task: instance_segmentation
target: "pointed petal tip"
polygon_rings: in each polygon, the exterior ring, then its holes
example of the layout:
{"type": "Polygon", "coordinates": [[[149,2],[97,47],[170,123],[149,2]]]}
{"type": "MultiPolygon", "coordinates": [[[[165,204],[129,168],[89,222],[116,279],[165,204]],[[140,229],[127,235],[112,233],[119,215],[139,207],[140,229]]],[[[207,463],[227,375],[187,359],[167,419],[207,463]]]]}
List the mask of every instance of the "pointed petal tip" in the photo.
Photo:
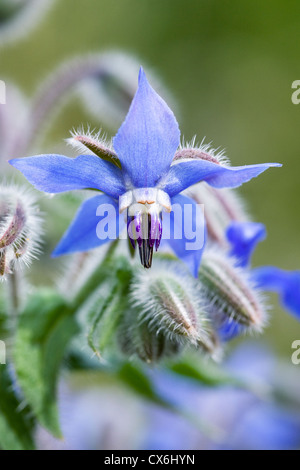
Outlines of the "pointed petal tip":
{"type": "Polygon", "coordinates": [[[51,258],[54,259],[60,256],[61,256],[61,254],[58,248],[58,245],[53,252],[51,254],[51,258]]]}
{"type": "Polygon", "coordinates": [[[230,256],[236,257],[238,265],[243,267],[249,265],[251,260],[252,255],[255,250],[258,243],[262,241],[266,238],[267,232],[265,227],[263,223],[249,222],[244,222],[234,221],[227,227],[226,234],[227,239],[231,245],[230,256]]]}
{"type": "Polygon", "coordinates": [[[75,250],[70,250],[69,247],[65,246],[60,243],[58,243],[54,250],[50,255],[51,259],[56,259],[60,257],[69,255],[73,255],[77,253],[82,253],[83,250],[77,249],[79,250],[73,249],[75,250]]]}
{"type": "Polygon", "coordinates": [[[125,190],[123,178],[120,169],[110,162],[103,160],[96,155],[80,155],[75,158],[70,158],[62,155],[50,154],[29,157],[11,160],[10,164],[20,171],[33,186],[40,191],[48,193],[59,193],[79,189],[85,189],[90,188],[102,191],[114,198],[118,198],[125,190]],[[101,173],[101,181],[96,176],[101,173]]]}
{"type": "Polygon", "coordinates": [[[15,167],[16,166],[16,162],[17,162],[21,159],[11,159],[7,161],[9,164],[15,167]]]}
{"type": "Polygon", "coordinates": [[[138,82],[138,88],[143,90],[152,89],[152,88],[148,80],[145,72],[142,66],[141,66],[139,71],[138,82]]]}
{"type": "Polygon", "coordinates": [[[282,165],[278,163],[265,163],[240,166],[226,166],[203,160],[192,160],[190,161],[185,161],[172,165],[162,185],[162,189],[172,197],[186,189],[194,184],[204,181],[214,188],[236,188],[256,177],[271,167],[281,167],[282,165]]]}
{"type": "Polygon", "coordinates": [[[145,74],[144,70],[142,66],[141,65],[139,71],[139,75],[138,79],[140,80],[145,74]]]}
{"type": "Polygon", "coordinates": [[[50,256],[51,256],[52,259],[54,259],[64,255],[70,254],[66,246],[64,246],[63,239],[61,239],[56,246],[50,256]]]}
{"type": "Polygon", "coordinates": [[[284,165],[280,163],[268,163],[268,166],[271,167],[281,167],[284,165]]]}
{"type": "Polygon", "coordinates": [[[176,151],[180,143],[180,133],[177,121],[173,113],[161,96],[155,91],[148,81],[145,72],[141,66],[139,74],[139,79],[138,88],[132,102],[128,113],[124,121],[113,140],[113,147],[122,165],[123,171],[128,174],[133,186],[138,187],[155,187],[159,179],[168,172],[176,151]]]}
{"type": "Polygon", "coordinates": [[[140,66],[138,78],[138,81],[139,85],[143,83],[147,83],[148,85],[148,81],[146,75],[146,74],[142,66],[140,66]]]}

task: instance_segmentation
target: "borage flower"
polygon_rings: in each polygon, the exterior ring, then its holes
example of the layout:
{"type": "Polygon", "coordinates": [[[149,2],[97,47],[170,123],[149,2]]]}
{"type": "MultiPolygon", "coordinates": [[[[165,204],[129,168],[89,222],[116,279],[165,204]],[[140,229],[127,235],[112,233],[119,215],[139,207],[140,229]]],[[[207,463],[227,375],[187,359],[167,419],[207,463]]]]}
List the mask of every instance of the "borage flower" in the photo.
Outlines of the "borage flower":
{"type": "MultiPolygon", "coordinates": [[[[262,290],[276,292],[279,296],[282,306],[291,313],[299,320],[300,318],[300,271],[289,271],[283,270],[274,266],[262,266],[251,270],[251,277],[258,287],[262,290]]],[[[251,256],[259,242],[263,240],[266,236],[266,231],[263,224],[251,222],[243,222],[245,223],[234,222],[227,228],[227,237],[231,244],[232,248],[230,254],[236,257],[238,264],[246,267],[250,265],[251,260],[251,256]]]]}
{"type": "MultiPolygon", "coordinates": [[[[255,177],[270,167],[280,165],[273,163],[233,167],[227,166],[213,156],[200,149],[180,148],[180,132],[176,119],[167,105],[148,83],[144,71],[140,70],[138,88],[126,118],[113,141],[113,148],[96,141],[77,138],[77,140],[92,151],[95,155],[81,155],[74,159],[59,155],[44,155],[12,160],[9,162],[24,174],[27,179],[38,189],[50,193],[58,193],[78,189],[94,189],[102,191],[106,195],[98,195],[84,202],[70,227],[53,254],[58,255],[79,251],[85,251],[100,245],[107,241],[97,237],[96,228],[100,218],[96,214],[99,206],[109,203],[121,212],[127,213],[128,234],[134,246],[138,243],[142,265],[148,269],[151,265],[154,246],[158,250],[162,235],[162,213],[171,214],[173,204],[179,204],[184,214],[187,205],[195,209],[195,201],[179,194],[193,184],[203,181],[216,188],[237,187],[255,177]]],[[[191,256],[186,247],[186,238],[184,234],[179,237],[174,236],[176,222],[181,225],[182,219],[176,221],[174,216],[174,223],[171,228],[170,243],[176,254],[187,262],[195,276],[197,273],[202,251],[197,248],[197,256],[191,256]]],[[[197,218],[195,210],[189,211],[192,226],[201,223],[197,218]]],[[[123,224],[117,224],[119,233],[123,224]]],[[[112,211],[112,217],[116,218],[116,213],[112,211]]]]}

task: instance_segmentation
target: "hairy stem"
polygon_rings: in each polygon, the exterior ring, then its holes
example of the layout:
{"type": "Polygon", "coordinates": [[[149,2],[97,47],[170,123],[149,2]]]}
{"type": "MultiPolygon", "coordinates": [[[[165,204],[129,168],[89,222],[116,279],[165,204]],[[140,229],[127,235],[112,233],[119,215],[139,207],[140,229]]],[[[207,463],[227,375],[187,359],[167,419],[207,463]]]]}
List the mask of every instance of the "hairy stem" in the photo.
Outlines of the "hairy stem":
{"type": "Polygon", "coordinates": [[[72,304],[77,306],[82,304],[93,290],[101,284],[105,280],[108,273],[108,266],[112,259],[119,242],[119,239],[117,239],[111,243],[106,253],[104,258],[100,262],[81,288],[73,300],[72,304]]]}
{"type": "MultiPolygon", "coordinates": [[[[24,156],[31,146],[38,134],[40,134],[40,129],[63,97],[67,94],[80,82],[85,79],[95,77],[99,80],[107,80],[107,78],[113,78],[112,73],[106,63],[103,62],[101,55],[84,58],[78,58],[73,60],[68,63],[61,66],[43,83],[33,99],[29,115],[27,116],[22,137],[15,144],[12,154],[15,156],[24,156]]],[[[128,102],[132,98],[128,96],[128,102]]]]}
{"type": "Polygon", "coordinates": [[[20,305],[20,280],[18,272],[14,272],[9,275],[7,279],[8,287],[8,302],[9,302],[8,306],[10,315],[15,319],[17,317],[20,305]]]}

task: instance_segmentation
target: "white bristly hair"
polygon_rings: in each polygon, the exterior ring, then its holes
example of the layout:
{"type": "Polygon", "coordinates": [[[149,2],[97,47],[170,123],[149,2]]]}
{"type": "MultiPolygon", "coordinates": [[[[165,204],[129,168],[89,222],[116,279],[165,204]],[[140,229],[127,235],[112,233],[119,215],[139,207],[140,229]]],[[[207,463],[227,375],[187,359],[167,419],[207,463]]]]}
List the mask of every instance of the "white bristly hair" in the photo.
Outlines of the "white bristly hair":
{"type": "Polygon", "coordinates": [[[199,278],[202,286],[201,288],[203,296],[206,300],[206,310],[212,319],[216,322],[222,324],[225,320],[228,325],[238,323],[241,327],[242,331],[249,332],[256,332],[260,333],[266,325],[268,320],[267,312],[268,308],[265,301],[265,297],[262,292],[257,286],[251,277],[251,271],[247,268],[236,266],[237,261],[234,257],[229,256],[217,246],[212,245],[206,249],[203,256],[199,273],[199,278]]]}
{"type": "Polygon", "coordinates": [[[9,184],[0,185],[0,246],[1,268],[2,274],[0,278],[6,277],[5,275],[31,263],[34,258],[35,260],[40,252],[40,240],[42,233],[42,219],[34,195],[28,190],[18,186],[9,184]]]}

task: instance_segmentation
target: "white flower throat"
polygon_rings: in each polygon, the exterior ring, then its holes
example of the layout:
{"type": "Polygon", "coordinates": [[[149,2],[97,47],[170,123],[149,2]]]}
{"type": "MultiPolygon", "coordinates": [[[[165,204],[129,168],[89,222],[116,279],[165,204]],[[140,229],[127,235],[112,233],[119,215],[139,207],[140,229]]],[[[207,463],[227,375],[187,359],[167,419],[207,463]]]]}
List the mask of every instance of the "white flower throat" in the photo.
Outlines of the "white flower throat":
{"type": "Polygon", "coordinates": [[[126,192],[119,198],[119,209],[121,213],[127,210],[127,227],[128,235],[133,247],[138,243],[141,262],[145,268],[150,268],[152,264],[153,248],[157,250],[160,244],[162,235],[162,211],[171,212],[171,203],[169,195],[162,190],[155,188],[138,188],[126,192]]]}

